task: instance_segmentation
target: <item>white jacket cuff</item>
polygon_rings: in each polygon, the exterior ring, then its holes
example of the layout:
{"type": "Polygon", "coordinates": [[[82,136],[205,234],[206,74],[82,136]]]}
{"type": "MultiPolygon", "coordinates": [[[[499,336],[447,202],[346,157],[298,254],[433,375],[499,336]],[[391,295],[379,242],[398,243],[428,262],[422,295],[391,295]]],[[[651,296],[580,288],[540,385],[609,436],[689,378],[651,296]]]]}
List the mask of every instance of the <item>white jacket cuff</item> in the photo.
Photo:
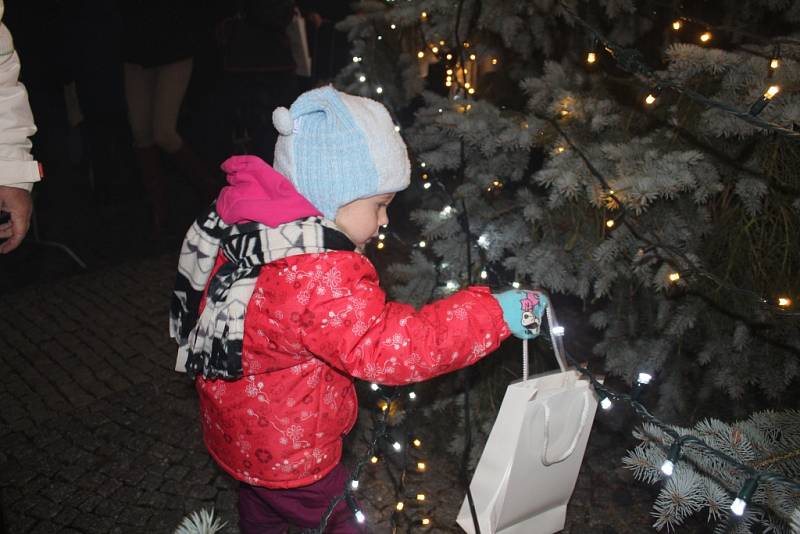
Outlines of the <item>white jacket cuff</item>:
{"type": "Polygon", "coordinates": [[[40,174],[40,170],[38,162],[32,160],[28,161],[4,161],[0,160],[0,186],[12,186],[22,188],[30,191],[34,183],[41,180],[40,174]]]}

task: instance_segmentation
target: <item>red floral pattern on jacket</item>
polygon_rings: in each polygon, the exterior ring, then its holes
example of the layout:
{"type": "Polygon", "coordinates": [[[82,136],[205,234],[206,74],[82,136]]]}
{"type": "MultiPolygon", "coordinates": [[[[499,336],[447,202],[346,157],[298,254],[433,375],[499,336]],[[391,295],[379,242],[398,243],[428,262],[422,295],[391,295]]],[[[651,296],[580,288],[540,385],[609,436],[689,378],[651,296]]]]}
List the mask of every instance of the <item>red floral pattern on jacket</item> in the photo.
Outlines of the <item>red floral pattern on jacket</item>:
{"type": "MultiPolygon", "coordinates": [[[[290,488],[308,485],[326,475],[341,459],[342,439],[356,422],[358,406],[352,377],[389,385],[399,385],[417,382],[470,365],[496,349],[509,334],[501,309],[486,287],[471,287],[419,309],[386,300],[373,265],[363,256],[353,252],[295,255],[263,266],[247,309],[242,359],[244,377],[235,381],[196,379],[205,443],[212,456],[231,476],[246,483],[271,488],[290,488]]],[[[219,258],[215,270],[226,260],[219,258]]]]}

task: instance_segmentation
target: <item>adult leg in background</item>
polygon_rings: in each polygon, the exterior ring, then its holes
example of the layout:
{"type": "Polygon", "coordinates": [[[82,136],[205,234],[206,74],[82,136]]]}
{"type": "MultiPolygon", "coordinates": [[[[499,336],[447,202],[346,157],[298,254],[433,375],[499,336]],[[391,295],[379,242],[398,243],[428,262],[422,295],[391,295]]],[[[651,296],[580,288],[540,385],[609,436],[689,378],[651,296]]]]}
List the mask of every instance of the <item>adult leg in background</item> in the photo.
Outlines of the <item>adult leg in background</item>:
{"type": "Polygon", "coordinates": [[[156,73],[154,69],[131,63],[124,63],[125,96],[128,108],[128,117],[134,142],[135,152],[143,185],[151,208],[151,231],[156,236],[160,235],[164,228],[168,216],[167,191],[159,150],[155,143],[153,124],[154,118],[154,96],[156,73]]]}
{"type": "Polygon", "coordinates": [[[177,131],[177,123],[179,112],[191,78],[193,61],[192,58],[157,67],[154,108],[154,135],[156,144],[164,150],[175,162],[182,174],[197,185],[206,203],[216,194],[218,185],[211,164],[201,159],[181,137],[177,131]]]}

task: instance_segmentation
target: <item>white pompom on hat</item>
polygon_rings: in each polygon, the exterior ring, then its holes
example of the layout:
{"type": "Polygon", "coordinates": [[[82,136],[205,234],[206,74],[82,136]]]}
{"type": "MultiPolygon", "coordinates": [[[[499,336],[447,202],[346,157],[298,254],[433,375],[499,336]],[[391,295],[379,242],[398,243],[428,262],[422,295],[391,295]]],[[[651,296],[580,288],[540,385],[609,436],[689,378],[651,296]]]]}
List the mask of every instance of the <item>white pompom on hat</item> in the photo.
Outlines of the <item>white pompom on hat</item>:
{"type": "Polygon", "coordinates": [[[340,92],[329,85],[303,93],[288,109],[279,106],[273,113],[273,122],[280,135],[275,148],[274,168],[289,179],[300,193],[314,205],[327,218],[333,220],[339,207],[360,198],[405,190],[410,182],[410,166],[406,146],[385,107],[377,101],[340,92]]]}

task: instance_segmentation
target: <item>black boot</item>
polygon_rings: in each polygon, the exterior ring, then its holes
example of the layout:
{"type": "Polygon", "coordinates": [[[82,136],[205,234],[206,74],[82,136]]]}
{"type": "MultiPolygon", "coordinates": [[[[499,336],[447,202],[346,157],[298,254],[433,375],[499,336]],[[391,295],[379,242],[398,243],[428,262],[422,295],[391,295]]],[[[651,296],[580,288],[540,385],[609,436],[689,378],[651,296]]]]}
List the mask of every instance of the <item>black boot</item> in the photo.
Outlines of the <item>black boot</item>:
{"type": "Polygon", "coordinates": [[[160,151],[156,146],[137,148],[135,152],[140,171],[143,186],[150,205],[151,225],[151,237],[157,240],[161,238],[166,228],[169,212],[166,176],[163,170],[160,151]]]}
{"type": "Polygon", "coordinates": [[[201,198],[202,207],[207,206],[218,194],[220,189],[224,184],[224,178],[220,170],[215,172],[211,164],[203,160],[184,142],[180,149],[170,155],[181,173],[191,181],[201,198]]]}

